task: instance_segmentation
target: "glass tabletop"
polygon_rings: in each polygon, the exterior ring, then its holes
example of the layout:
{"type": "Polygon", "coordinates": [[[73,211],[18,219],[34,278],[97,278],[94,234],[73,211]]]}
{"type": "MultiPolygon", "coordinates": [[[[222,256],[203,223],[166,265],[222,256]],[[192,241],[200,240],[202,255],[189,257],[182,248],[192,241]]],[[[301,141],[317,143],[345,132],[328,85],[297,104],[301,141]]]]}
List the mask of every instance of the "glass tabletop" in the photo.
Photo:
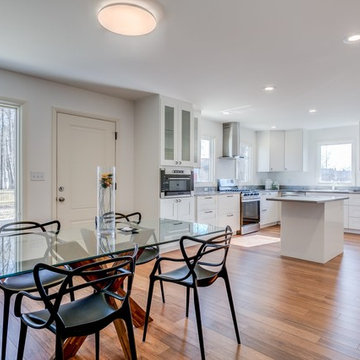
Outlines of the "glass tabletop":
{"type": "Polygon", "coordinates": [[[32,271],[35,264],[40,262],[52,265],[58,265],[69,264],[85,260],[132,250],[136,243],[140,249],[151,246],[159,246],[169,243],[179,241],[182,236],[202,237],[221,232],[225,229],[211,225],[165,219],[160,219],[151,223],[144,221],[140,226],[134,223],[124,222],[117,223],[117,229],[115,234],[97,234],[94,224],[85,223],[63,230],[57,235],[51,232],[43,233],[28,233],[20,235],[0,234],[0,278],[13,276],[32,271]]]}

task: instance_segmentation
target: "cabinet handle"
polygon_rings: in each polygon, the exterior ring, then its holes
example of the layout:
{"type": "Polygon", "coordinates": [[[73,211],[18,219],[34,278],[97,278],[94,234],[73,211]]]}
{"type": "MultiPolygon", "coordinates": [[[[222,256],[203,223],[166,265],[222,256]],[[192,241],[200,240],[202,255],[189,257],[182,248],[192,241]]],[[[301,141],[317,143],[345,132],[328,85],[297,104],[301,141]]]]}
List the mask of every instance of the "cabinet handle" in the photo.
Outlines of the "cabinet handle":
{"type": "Polygon", "coordinates": [[[206,197],[204,198],[208,200],[214,198],[212,197],[206,197]]]}
{"type": "Polygon", "coordinates": [[[213,213],[213,211],[205,211],[205,213],[213,213]]]}
{"type": "Polygon", "coordinates": [[[235,215],[231,214],[228,214],[227,217],[233,217],[235,215]]]}
{"type": "Polygon", "coordinates": [[[267,209],[263,209],[260,211],[265,212],[267,211],[267,209]]]}
{"type": "Polygon", "coordinates": [[[233,197],[233,195],[227,195],[227,197],[233,197]]]}

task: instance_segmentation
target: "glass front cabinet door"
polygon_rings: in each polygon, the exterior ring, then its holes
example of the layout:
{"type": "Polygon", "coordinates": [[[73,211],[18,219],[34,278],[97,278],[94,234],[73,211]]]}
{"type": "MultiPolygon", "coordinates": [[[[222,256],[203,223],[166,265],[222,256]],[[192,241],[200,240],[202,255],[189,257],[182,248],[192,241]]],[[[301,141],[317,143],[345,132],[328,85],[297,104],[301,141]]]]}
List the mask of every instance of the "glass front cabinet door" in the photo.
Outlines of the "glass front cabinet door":
{"type": "Polygon", "coordinates": [[[178,134],[176,116],[177,118],[177,105],[169,100],[163,100],[161,104],[161,165],[171,165],[169,166],[177,165],[177,148],[178,134]]]}
{"type": "Polygon", "coordinates": [[[161,165],[166,166],[194,166],[194,123],[192,105],[190,104],[180,102],[162,97],[161,102],[161,165]]]}

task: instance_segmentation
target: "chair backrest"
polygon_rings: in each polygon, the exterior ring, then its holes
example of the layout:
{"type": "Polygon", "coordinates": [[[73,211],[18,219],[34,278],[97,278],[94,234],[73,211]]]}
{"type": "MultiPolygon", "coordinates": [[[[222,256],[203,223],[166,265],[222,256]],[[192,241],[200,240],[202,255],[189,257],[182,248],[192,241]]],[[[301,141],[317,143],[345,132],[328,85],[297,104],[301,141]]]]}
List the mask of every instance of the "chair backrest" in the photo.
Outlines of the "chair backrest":
{"type": "Polygon", "coordinates": [[[187,279],[191,274],[195,280],[196,276],[195,269],[196,265],[200,265],[212,268],[215,273],[220,273],[225,266],[229,248],[232,236],[232,231],[230,227],[231,226],[227,226],[224,233],[215,236],[209,239],[205,240],[200,239],[188,236],[183,236],[180,240],[180,248],[185,261],[190,271],[180,280],[187,279]],[[198,243],[199,247],[195,255],[190,256],[186,250],[185,243],[189,240],[198,243]],[[220,254],[220,258],[217,258],[216,261],[202,260],[210,255],[216,252],[220,254]]]}
{"type": "Polygon", "coordinates": [[[120,213],[115,213],[115,221],[121,220],[124,219],[129,222],[133,222],[137,224],[140,224],[142,217],[140,212],[132,212],[134,213],[126,214],[127,215],[120,213]]]}
{"type": "MultiPolygon", "coordinates": [[[[35,266],[33,272],[35,282],[37,289],[46,309],[50,312],[50,318],[45,322],[39,324],[39,328],[43,328],[55,321],[57,326],[65,327],[63,321],[58,311],[65,295],[90,287],[94,289],[96,293],[101,292],[123,302],[128,301],[131,291],[134,271],[135,269],[135,260],[138,249],[136,246],[130,255],[116,257],[92,262],[72,270],[68,270],[40,263],[35,266]],[[45,289],[40,276],[41,270],[46,270],[54,273],[66,275],[60,286],[59,291],[53,294],[48,294],[45,289]],[[127,278],[127,286],[123,296],[116,293],[120,285],[127,278]],[[74,281],[76,278],[84,280],[81,283],[74,281]]],[[[80,294],[76,298],[78,301],[81,297],[80,294]]],[[[121,307],[116,311],[120,311],[121,307]]]]}
{"type": "Polygon", "coordinates": [[[0,234],[6,232],[6,233],[13,232],[11,233],[21,234],[27,232],[32,232],[38,230],[43,232],[50,231],[54,226],[56,227],[54,231],[52,231],[56,234],[58,234],[61,226],[59,221],[57,220],[53,220],[45,223],[40,223],[32,221],[22,221],[7,223],[0,227],[0,234]]]}

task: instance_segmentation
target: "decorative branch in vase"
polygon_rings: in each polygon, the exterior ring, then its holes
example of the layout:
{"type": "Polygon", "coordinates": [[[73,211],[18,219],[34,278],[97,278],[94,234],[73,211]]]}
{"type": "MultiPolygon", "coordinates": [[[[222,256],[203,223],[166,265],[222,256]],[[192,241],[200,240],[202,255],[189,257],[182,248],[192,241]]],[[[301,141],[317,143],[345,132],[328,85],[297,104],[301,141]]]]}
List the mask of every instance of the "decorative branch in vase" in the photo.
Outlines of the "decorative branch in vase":
{"type": "Polygon", "coordinates": [[[105,168],[98,166],[97,169],[97,212],[97,233],[111,233],[115,232],[115,167],[105,168]]]}

